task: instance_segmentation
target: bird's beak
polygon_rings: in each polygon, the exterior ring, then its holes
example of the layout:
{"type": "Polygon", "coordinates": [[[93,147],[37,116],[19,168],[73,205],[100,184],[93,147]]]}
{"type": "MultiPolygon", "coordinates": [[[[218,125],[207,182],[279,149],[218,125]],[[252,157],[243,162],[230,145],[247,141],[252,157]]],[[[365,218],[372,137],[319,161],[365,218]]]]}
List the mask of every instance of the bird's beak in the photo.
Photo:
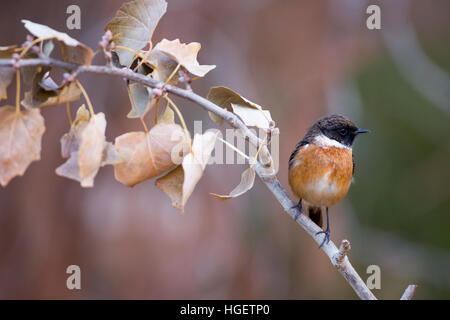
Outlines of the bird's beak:
{"type": "Polygon", "coordinates": [[[369,133],[371,131],[369,130],[363,129],[359,129],[355,131],[355,134],[365,133],[369,133]]]}

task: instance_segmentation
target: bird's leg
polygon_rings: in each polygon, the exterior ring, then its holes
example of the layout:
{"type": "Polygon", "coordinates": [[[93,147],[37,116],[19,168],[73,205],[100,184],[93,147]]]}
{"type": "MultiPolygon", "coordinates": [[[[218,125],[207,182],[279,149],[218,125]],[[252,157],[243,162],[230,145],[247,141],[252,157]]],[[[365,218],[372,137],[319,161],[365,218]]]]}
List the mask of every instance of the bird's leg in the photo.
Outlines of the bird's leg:
{"type": "Polygon", "coordinates": [[[300,199],[298,203],[292,207],[291,206],[291,210],[293,208],[297,208],[298,210],[298,211],[295,216],[294,219],[296,222],[298,218],[299,217],[303,210],[302,205],[302,199],[300,199]]]}
{"type": "Polygon", "coordinates": [[[324,239],[320,246],[319,245],[319,250],[325,243],[329,243],[330,239],[330,229],[329,216],[328,207],[326,207],[326,213],[327,223],[327,227],[325,231],[320,231],[315,234],[317,235],[323,233],[324,233],[324,239]]]}

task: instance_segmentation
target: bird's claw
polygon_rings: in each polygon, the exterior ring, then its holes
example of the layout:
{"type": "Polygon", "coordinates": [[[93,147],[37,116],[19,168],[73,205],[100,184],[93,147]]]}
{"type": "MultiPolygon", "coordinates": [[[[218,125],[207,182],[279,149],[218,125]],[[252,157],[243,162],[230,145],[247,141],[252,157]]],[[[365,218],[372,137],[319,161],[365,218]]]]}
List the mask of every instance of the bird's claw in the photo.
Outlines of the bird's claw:
{"type": "Polygon", "coordinates": [[[322,242],[319,247],[320,250],[325,243],[326,242],[328,244],[330,240],[330,232],[328,228],[327,230],[323,231],[323,230],[316,233],[316,235],[323,233],[324,234],[324,238],[322,242]]]}
{"type": "Polygon", "coordinates": [[[291,209],[297,208],[298,210],[298,211],[294,217],[294,221],[297,221],[298,218],[303,211],[303,209],[301,201],[301,199],[297,204],[291,207],[291,209]]]}

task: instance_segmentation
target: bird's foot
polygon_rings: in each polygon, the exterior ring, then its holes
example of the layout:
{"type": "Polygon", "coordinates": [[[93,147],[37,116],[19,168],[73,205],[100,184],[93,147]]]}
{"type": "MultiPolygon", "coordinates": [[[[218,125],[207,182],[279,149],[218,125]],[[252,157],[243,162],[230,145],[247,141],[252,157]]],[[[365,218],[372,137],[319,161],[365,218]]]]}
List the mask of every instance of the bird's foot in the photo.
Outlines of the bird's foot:
{"type": "Polygon", "coordinates": [[[319,247],[320,250],[325,243],[326,242],[328,244],[330,240],[330,231],[327,227],[327,230],[323,231],[323,230],[316,233],[316,235],[324,233],[322,234],[324,234],[324,238],[322,242],[319,247]]]}
{"type": "Polygon", "coordinates": [[[302,202],[302,200],[299,200],[299,202],[297,204],[292,207],[291,208],[291,209],[296,208],[297,208],[298,212],[296,214],[294,218],[294,219],[296,222],[298,218],[303,211],[302,202]]]}

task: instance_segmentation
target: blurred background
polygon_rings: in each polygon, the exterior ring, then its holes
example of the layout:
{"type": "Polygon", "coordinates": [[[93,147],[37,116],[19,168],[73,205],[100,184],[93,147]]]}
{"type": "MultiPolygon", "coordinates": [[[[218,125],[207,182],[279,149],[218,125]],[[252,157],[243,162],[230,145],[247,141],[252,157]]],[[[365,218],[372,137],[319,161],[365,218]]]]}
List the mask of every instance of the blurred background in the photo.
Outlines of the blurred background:
{"type": "MultiPolygon", "coordinates": [[[[205,0],[168,0],[168,10],[153,35],[154,45],[163,38],[201,42],[200,63],[218,65],[206,77],[193,83],[193,90],[205,96],[211,86],[225,85],[269,109],[280,130],[280,180],[287,189],[287,164],[290,152],[315,120],[330,113],[341,113],[373,132],[357,139],[354,149],[356,164],[355,181],[344,201],[331,209],[332,241],[349,239],[352,245],[350,259],[363,279],[367,279],[366,267],[377,264],[381,269],[381,289],[373,292],[378,298],[398,299],[409,283],[419,284],[416,299],[450,298],[450,2],[445,0],[424,1],[282,0],[209,1],[205,0]],[[372,3],[381,7],[381,30],[368,30],[366,9],[372,3]]],[[[46,108],[43,112],[47,128],[43,138],[41,161],[32,163],[23,177],[18,177],[0,191],[0,298],[131,299],[356,299],[354,292],[311,238],[287,215],[266,187],[257,179],[252,190],[239,198],[222,203],[209,196],[208,192],[227,193],[238,184],[244,165],[211,165],[187,203],[183,216],[171,206],[169,198],[149,180],[129,189],[115,180],[112,166],[101,168],[92,189],[83,189],[77,182],[57,176],[54,171],[64,161],[60,154],[60,137],[69,130],[65,107],[46,108]],[[70,291],[66,287],[66,268],[73,263],[81,267],[82,289],[70,291]]],[[[89,1],[85,0],[35,1],[16,0],[0,2],[0,45],[21,44],[27,34],[20,20],[28,19],[68,33],[95,50],[104,28],[123,1],[89,1]],[[66,7],[75,3],[81,7],[81,30],[66,30],[66,7]]],[[[108,123],[106,134],[109,141],[128,131],[142,130],[139,121],[125,118],[130,108],[125,85],[120,79],[84,74],[80,78],[91,98],[96,112],[105,112],[108,123]]],[[[188,102],[176,99],[192,131],[194,120],[203,120],[203,130],[216,126],[202,109],[188,102]]],[[[11,85],[8,96],[11,104],[15,95],[11,85]]],[[[71,104],[73,113],[80,103],[71,104]]],[[[104,63],[97,56],[93,63],[104,63]]]]}

